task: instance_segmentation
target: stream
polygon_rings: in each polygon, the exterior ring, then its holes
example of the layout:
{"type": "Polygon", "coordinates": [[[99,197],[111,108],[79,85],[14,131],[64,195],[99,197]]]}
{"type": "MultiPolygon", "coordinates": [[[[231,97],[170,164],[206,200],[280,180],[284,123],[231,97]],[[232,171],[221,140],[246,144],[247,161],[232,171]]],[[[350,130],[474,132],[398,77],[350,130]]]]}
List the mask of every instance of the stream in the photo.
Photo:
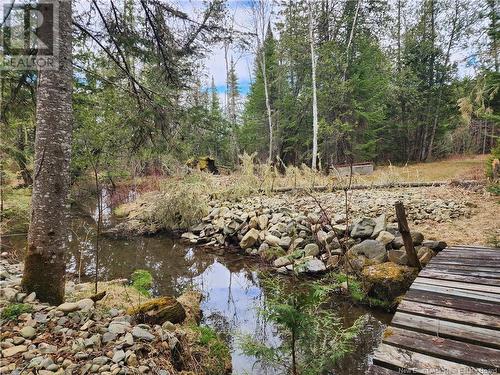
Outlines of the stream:
{"type": "MultiPolygon", "coordinates": [[[[242,334],[250,334],[261,341],[272,343],[279,342],[279,332],[268,322],[264,321],[257,311],[265,302],[265,291],[261,286],[259,272],[264,267],[249,256],[234,254],[218,255],[199,248],[192,247],[163,235],[122,239],[102,237],[99,261],[99,270],[100,280],[110,280],[120,278],[128,278],[135,269],[146,269],[152,273],[154,281],[153,292],[154,296],[167,295],[179,295],[186,289],[196,289],[201,291],[204,297],[201,306],[203,313],[202,323],[212,327],[222,334],[230,346],[234,374],[257,374],[267,375],[280,374],[280,370],[261,366],[255,358],[244,355],[239,348],[238,336],[242,334]]],[[[367,323],[357,339],[354,351],[343,359],[331,373],[342,375],[358,375],[365,374],[371,359],[371,354],[378,343],[385,325],[389,323],[392,315],[385,313],[354,305],[339,297],[339,301],[333,300],[330,308],[335,309],[347,324],[352,324],[360,315],[368,314],[367,323]]],[[[82,281],[87,281],[94,277],[95,263],[95,220],[97,213],[95,202],[86,202],[78,208],[73,208],[70,238],[70,249],[67,259],[67,272],[77,280],[79,273],[82,281]],[[92,211],[92,215],[84,214],[92,211]]],[[[104,209],[103,214],[103,225],[110,225],[114,222],[108,196],[103,194],[104,209]]],[[[21,252],[27,239],[19,237],[11,240],[13,246],[21,252]]]]}

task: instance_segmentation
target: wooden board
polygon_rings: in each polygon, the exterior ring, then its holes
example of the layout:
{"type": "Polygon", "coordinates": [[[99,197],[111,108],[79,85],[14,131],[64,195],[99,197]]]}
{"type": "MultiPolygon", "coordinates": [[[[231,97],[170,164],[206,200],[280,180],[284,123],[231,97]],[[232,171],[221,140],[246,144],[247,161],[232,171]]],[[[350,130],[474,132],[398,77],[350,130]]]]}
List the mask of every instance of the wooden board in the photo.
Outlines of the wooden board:
{"type": "Polygon", "coordinates": [[[500,350],[488,348],[466,343],[460,341],[437,337],[437,336],[392,327],[385,332],[383,342],[391,345],[448,360],[471,366],[493,369],[500,366],[500,350]]]}
{"type": "Polygon", "coordinates": [[[494,373],[500,366],[500,249],[471,246],[455,246],[443,250],[422,270],[406,294],[384,335],[383,341],[376,350],[369,373],[381,375],[399,373],[440,374],[477,374],[494,373]]]}

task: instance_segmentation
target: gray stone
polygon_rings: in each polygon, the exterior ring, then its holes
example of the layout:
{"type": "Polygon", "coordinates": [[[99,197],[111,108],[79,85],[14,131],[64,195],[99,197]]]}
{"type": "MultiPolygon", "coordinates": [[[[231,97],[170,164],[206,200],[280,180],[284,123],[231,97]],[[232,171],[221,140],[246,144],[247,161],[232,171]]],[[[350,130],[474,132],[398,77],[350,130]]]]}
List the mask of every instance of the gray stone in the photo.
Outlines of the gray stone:
{"type": "Polygon", "coordinates": [[[43,359],[40,364],[40,367],[47,369],[50,365],[54,364],[53,359],[49,357],[48,357],[44,359],[43,359]]]}
{"type": "Polygon", "coordinates": [[[151,341],[155,339],[155,336],[146,330],[137,326],[135,326],[132,330],[132,334],[134,338],[140,339],[148,341],[151,341]]]}
{"type": "Polygon", "coordinates": [[[82,312],[87,312],[93,309],[94,307],[94,303],[92,299],[87,298],[78,301],[77,304],[79,308],[82,312]]]}
{"type": "Polygon", "coordinates": [[[64,312],[62,313],[67,313],[79,310],[80,309],[78,304],[76,303],[71,302],[67,302],[62,304],[57,307],[57,310],[64,312]]]}
{"type": "Polygon", "coordinates": [[[396,236],[392,242],[391,244],[394,249],[399,249],[404,246],[404,242],[401,236],[396,236]]]}
{"type": "Polygon", "coordinates": [[[122,334],[126,332],[126,331],[130,329],[130,323],[123,321],[114,321],[109,324],[108,329],[109,332],[115,334],[122,334]]]}
{"type": "Polygon", "coordinates": [[[390,250],[388,252],[388,260],[392,262],[401,265],[407,265],[408,263],[408,258],[405,250],[404,247],[403,248],[390,250]]]}
{"type": "Polygon", "coordinates": [[[25,297],[23,302],[26,303],[31,303],[35,301],[36,297],[36,294],[37,293],[33,292],[31,293],[26,297],[25,297]]]}
{"type": "Polygon", "coordinates": [[[280,240],[281,239],[277,236],[270,234],[269,234],[265,236],[265,242],[269,244],[272,247],[279,246],[280,240]]]}
{"type": "Polygon", "coordinates": [[[286,249],[288,249],[290,247],[292,240],[292,238],[288,236],[286,236],[281,238],[278,245],[283,248],[286,249]]]}
{"type": "Polygon", "coordinates": [[[287,256],[284,256],[277,258],[273,263],[274,266],[280,268],[278,267],[282,267],[292,263],[292,260],[287,256]]]}
{"type": "Polygon", "coordinates": [[[93,364],[96,364],[102,366],[108,363],[109,359],[108,357],[104,356],[101,356],[94,358],[92,361],[93,364]]]}
{"type": "Polygon", "coordinates": [[[57,352],[57,348],[55,345],[51,345],[46,343],[40,343],[38,346],[38,351],[42,354],[49,354],[57,352]]]}
{"type": "Polygon", "coordinates": [[[382,243],[387,246],[389,244],[395,239],[395,236],[389,232],[385,231],[381,231],[378,235],[376,239],[378,241],[382,243]]]}
{"type": "Polygon", "coordinates": [[[16,297],[17,292],[15,289],[8,287],[4,287],[6,288],[0,288],[0,295],[5,299],[9,301],[14,301],[16,297]]]}
{"type": "Polygon", "coordinates": [[[387,226],[387,219],[385,214],[382,214],[375,219],[374,218],[375,224],[375,226],[372,233],[371,238],[374,239],[378,236],[380,232],[385,231],[387,226]]]}
{"type": "Polygon", "coordinates": [[[125,352],[122,350],[118,350],[113,353],[112,361],[115,363],[119,363],[119,362],[124,360],[125,358],[125,352]]]}
{"type": "Polygon", "coordinates": [[[320,260],[316,258],[308,258],[310,259],[305,259],[300,263],[299,263],[297,268],[298,272],[303,273],[301,272],[308,273],[316,273],[323,272],[327,269],[326,268],[325,264],[320,260]]]}
{"type": "Polygon", "coordinates": [[[348,251],[349,255],[357,256],[362,255],[369,259],[378,263],[384,262],[387,258],[387,256],[384,244],[378,241],[369,239],[370,240],[365,240],[359,244],[355,245],[348,251]]]}
{"type": "Polygon", "coordinates": [[[374,230],[374,228],[376,224],[375,220],[374,220],[370,218],[364,218],[355,224],[351,232],[351,237],[354,238],[369,238],[372,234],[374,230]]]}
{"type": "Polygon", "coordinates": [[[307,244],[304,248],[304,254],[307,258],[307,256],[311,256],[315,257],[315,256],[319,255],[319,247],[318,245],[314,243],[309,243],[311,244],[307,244]]]}

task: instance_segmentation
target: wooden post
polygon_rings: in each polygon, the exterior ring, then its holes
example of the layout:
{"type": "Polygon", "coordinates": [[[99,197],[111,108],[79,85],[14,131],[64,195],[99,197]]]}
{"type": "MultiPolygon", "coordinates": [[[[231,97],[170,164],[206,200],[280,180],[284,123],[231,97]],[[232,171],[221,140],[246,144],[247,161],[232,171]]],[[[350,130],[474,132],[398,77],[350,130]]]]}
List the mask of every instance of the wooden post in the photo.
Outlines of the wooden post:
{"type": "Polygon", "coordinates": [[[408,224],[403,203],[399,201],[395,204],[396,215],[398,222],[398,227],[403,239],[404,245],[408,258],[408,262],[411,267],[417,267],[420,271],[422,268],[413,245],[413,242],[408,224]]]}

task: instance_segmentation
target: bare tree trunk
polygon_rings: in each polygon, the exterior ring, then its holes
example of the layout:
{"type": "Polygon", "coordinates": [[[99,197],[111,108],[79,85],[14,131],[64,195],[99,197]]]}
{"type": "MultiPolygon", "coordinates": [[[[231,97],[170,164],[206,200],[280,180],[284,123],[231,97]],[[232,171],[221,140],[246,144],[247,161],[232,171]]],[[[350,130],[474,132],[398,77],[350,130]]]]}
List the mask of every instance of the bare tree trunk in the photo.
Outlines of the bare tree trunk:
{"type": "Polygon", "coordinates": [[[273,156],[273,132],[272,117],[269,97],[269,93],[267,79],[266,69],[266,65],[264,53],[262,53],[262,59],[261,66],[263,77],[264,83],[265,99],[267,115],[268,120],[269,136],[269,147],[268,162],[271,163],[273,156]]]}
{"type": "Polygon", "coordinates": [[[318,115],[317,100],[316,77],[316,59],[314,47],[314,33],[313,28],[312,5],[309,1],[309,26],[310,48],[311,55],[312,77],[312,83],[313,105],[313,139],[312,162],[312,169],[317,171],[317,165],[318,143],[317,137],[318,133],[318,115]]]}
{"type": "Polygon", "coordinates": [[[72,21],[71,0],[59,1],[51,1],[59,10],[52,24],[50,15],[51,9],[48,5],[41,4],[41,14],[45,18],[40,32],[53,34],[54,42],[59,48],[59,70],[40,70],[38,76],[38,87],[36,116],[35,165],[31,217],[22,286],[28,292],[35,292],[39,300],[53,304],[60,304],[64,298],[65,274],[65,254],[68,247],[68,204],[67,200],[70,184],[70,167],[72,122],[72,54],[71,31],[72,21]],[[58,33],[53,32],[54,26],[58,26],[58,33]]]}

